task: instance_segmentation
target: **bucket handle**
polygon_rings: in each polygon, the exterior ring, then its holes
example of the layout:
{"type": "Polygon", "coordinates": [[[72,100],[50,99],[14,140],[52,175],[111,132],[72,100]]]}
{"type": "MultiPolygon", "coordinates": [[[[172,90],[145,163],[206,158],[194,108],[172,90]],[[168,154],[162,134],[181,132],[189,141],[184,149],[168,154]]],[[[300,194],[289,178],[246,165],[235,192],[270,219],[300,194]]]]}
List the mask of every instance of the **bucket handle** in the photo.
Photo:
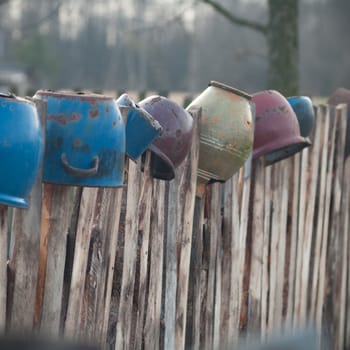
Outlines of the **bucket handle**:
{"type": "Polygon", "coordinates": [[[67,157],[65,153],[62,153],[61,158],[62,163],[65,170],[69,173],[74,176],[81,177],[90,177],[96,175],[99,165],[99,157],[97,156],[94,157],[92,163],[92,167],[89,169],[83,169],[74,167],[68,163],[67,157]]]}

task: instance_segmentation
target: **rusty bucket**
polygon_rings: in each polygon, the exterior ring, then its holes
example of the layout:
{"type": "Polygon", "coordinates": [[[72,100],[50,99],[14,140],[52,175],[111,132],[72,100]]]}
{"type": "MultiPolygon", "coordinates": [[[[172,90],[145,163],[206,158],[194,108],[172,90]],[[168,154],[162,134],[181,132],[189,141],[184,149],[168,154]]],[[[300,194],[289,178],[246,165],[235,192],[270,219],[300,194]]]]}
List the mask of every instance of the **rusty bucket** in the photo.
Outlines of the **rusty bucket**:
{"type": "Polygon", "coordinates": [[[206,183],[213,181],[218,181],[223,182],[229,179],[245,162],[252,150],[254,130],[251,105],[250,104],[251,96],[246,93],[227,85],[212,80],[209,85],[186,109],[197,108],[202,108],[202,115],[200,129],[200,141],[199,160],[197,182],[197,195],[201,197],[204,192],[206,183]]]}
{"type": "Polygon", "coordinates": [[[297,118],[291,106],[285,97],[278,92],[273,90],[267,90],[253,94],[252,99],[256,106],[256,120],[254,138],[253,158],[257,158],[261,156],[265,156],[265,164],[269,165],[291,156],[305,148],[311,145],[310,140],[301,136],[297,118]]]}
{"type": "Polygon", "coordinates": [[[46,146],[44,159],[43,182],[78,186],[109,187],[118,187],[123,185],[125,153],[125,135],[124,122],[114,99],[110,97],[96,94],[74,93],[69,92],[40,90],[36,93],[35,97],[45,100],[47,104],[46,131],[46,146]]]}
{"type": "Polygon", "coordinates": [[[175,169],[182,163],[189,152],[192,144],[193,126],[193,120],[190,114],[175,102],[168,99],[166,97],[155,95],[146,98],[137,104],[143,108],[160,124],[163,129],[162,134],[155,139],[149,147],[151,154],[151,168],[153,177],[164,180],[172,180],[175,176],[175,169]]]}

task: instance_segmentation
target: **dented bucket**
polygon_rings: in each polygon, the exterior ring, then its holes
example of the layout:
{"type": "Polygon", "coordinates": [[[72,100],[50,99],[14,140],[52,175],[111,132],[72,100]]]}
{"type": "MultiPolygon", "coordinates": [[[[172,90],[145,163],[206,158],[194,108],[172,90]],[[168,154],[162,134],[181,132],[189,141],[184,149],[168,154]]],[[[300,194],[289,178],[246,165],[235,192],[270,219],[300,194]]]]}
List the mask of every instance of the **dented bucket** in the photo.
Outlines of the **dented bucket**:
{"type": "Polygon", "coordinates": [[[104,95],[39,90],[34,97],[45,100],[47,104],[46,131],[46,147],[44,161],[43,182],[62,184],[75,186],[110,187],[123,186],[123,178],[125,155],[125,131],[122,117],[113,98],[104,95]]]}
{"type": "Polygon", "coordinates": [[[120,109],[127,107],[127,117],[125,121],[126,144],[125,149],[127,156],[136,161],[149,146],[156,137],[161,133],[162,129],[161,125],[144,109],[138,106],[127,94],[123,94],[115,101],[120,109]]]}
{"type": "Polygon", "coordinates": [[[256,106],[256,119],[254,141],[253,158],[257,158],[261,156],[265,156],[265,164],[269,165],[291,156],[305,148],[311,145],[310,140],[301,136],[297,118],[291,106],[285,97],[278,92],[273,90],[267,90],[253,94],[252,99],[256,106]]]}
{"type": "Polygon", "coordinates": [[[162,96],[151,96],[138,103],[143,108],[155,119],[159,122],[163,129],[162,134],[152,142],[149,148],[152,154],[151,159],[151,168],[153,177],[164,180],[172,180],[175,176],[175,170],[183,161],[189,152],[192,144],[193,126],[193,119],[189,113],[176,103],[162,96]]]}
{"type": "Polygon", "coordinates": [[[19,98],[11,94],[0,94],[0,157],[1,161],[0,182],[0,203],[21,208],[28,208],[28,196],[37,178],[42,160],[44,147],[43,134],[38,114],[34,103],[26,99],[19,98]]]}
{"type": "Polygon", "coordinates": [[[250,102],[251,96],[237,89],[218,82],[212,81],[209,85],[186,109],[197,108],[202,108],[202,115],[200,129],[200,143],[198,173],[198,181],[197,195],[200,196],[204,193],[205,185],[210,181],[225,181],[238,171],[245,162],[252,150],[254,130],[251,107],[250,102]]]}

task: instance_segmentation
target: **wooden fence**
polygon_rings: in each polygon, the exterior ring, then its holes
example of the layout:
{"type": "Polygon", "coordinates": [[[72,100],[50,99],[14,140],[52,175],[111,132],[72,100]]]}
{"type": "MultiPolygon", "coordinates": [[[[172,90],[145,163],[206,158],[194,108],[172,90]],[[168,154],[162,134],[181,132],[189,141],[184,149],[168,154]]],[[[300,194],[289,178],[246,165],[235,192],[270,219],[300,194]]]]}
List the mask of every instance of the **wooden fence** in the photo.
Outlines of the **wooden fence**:
{"type": "Polygon", "coordinates": [[[346,107],[318,106],[312,146],[294,157],[268,167],[260,160],[249,164],[225,184],[215,183],[207,187],[206,195],[201,199],[195,197],[198,156],[198,122],[201,113],[195,110],[195,136],[191,152],[170,183],[153,179],[149,170],[150,155],[147,154],[143,173],[140,162],[127,162],[126,185],[123,189],[103,188],[79,188],[37,183],[30,196],[29,210],[0,208],[0,327],[2,331],[20,333],[40,333],[52,336],[87,340],[112,349],[234,349],[239,338],[250,339],[257,336],[265,339],[277,332],[288,332],[312,325],[319,331],[321,346],[324,342],[321,334],[329,340],[332,349],[350,349],[349,223],[350,205],[350,157],[344,161],[346,118],[346,107]]]}

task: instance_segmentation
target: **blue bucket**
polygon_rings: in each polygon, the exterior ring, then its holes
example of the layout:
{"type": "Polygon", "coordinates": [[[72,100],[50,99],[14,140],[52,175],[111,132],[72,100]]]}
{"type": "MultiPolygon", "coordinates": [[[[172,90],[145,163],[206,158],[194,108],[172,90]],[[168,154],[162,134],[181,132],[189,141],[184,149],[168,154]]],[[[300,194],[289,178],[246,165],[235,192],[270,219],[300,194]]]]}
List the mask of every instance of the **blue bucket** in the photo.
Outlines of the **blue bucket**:
{"type": "Polygon", "coordinates": [[[288,97],[287,99],[289,103],[293,109],[297,117],[300,129],[300,134],[304,137],[308,137],[312,130],[314,125],[315,115],[313,106],[312,102],[310,98],[306,96],[294,96],[292,97],[288,97]]]}
{"type": "Polygon", "coordinates": [[[107,187],[118,187],[123,185],[125,154],[125,133],[123,120],[113,98],[96,94],[91,94],[47,91],[38,91],[35,96],[47,101],[46,134],[46,147],[44,161],[43,182],[76,186],[107,187]]]}
{"type": "Polygon", "coordinates": [[[124,107],[128,109],[127,113],[127,117],[125,121],[126,143],[126,155],[135,161],[138,159],[151,144],[156,137],[161,133],[162,129],[161,125],[144,109],[138,106],[127,94],[122,94],[116,101],[116,102],[120,109],[124,107]]]}
{"type": "Polygon", "coordinates": [[[28,100],[19,98],[13,95],[0,94],[0,159],[2,163],[0,174],[0,203],[21,208],[28,208],[28,196],[35,182],[40,169],[44,149],[43,134],[38,114],[34,103],[28,100]]]}

